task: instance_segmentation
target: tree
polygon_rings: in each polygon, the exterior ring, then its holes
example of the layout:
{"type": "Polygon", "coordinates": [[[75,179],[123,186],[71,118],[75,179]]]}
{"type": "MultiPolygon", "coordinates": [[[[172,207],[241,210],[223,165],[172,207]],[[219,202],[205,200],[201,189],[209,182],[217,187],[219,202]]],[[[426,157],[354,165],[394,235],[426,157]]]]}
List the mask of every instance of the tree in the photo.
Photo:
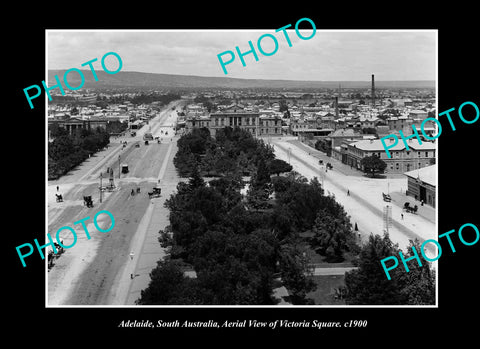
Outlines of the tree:
{"type": "Polygon", "coordinates": [[[240,190],[243,186],[242,180],[240,176],[230,175],[225,177],[213,180],[209,182],[209,185],[222,195],[226,203],[227,210],[228,210],[236,205],[241,201],[242,197],[240,190]]]}
{"type": "Polygon", "coordinates": [[[268,200],[273,188],[271,184],[269,171],[267,167],[266,162],[263,158],[260,158],[256,171],[252,177],[251,176],[250,185],[247,192],[247,201],[250,207],[257,209],[262,209],[270,207],[268,200]]]}
{"type": "Polygon", "coordinates": [[[177,261],[167,260],[160,260],[150,274],[151,281],[146,289],[141,291],[141,296],[136,302],[136,304],[143,305],[164,305],[187,304],[203,304],[199,293],[196,280],[185,277],[180,265],[177,261]]]}
{"type": "Polygon", "coordinates": [[[279,102],[279,112],[281,112],[288,111],[288,107],[287,103],[285,99],[281,99],[279,102]]]}
{"type": "Polygon", "coordinates": [[[360,251],[358,265],[358,269],[345,273],[346,299],[346,304],[365,305],[403,305],[407,303],[407,298],[400,288],[398,277],[400,269],[397,268],[391,271],[392,280],[388,280],[380,262],[381,259],[391,256],[398,255],[399,250],[397,244],[393,244],[387,233],[383,237],[371,234],[368,242],[360,251]]]}
{"type": "Polygon", "coordinates": [[[325,153],[326,153],[327,156],[331,156],[332,149],[331,146],[331,142],[321,139],[315,143],[315,149],[319,150],[325,153]]]}
{"type": "Polygon", "coordinates": [[[205,176],[210,176],[212,172],[216,171],[215,170],[215,166],[217,161],[217,155],[215,154],[215,150],[213,150],[209,148],[206,152],[205,156],[202,158],[200,166],[201,170],[207,175],[205,176]]]}
{"type": "Polygon", "coordinates": [[[276,174],[277,176],[281,173],[286,172],[290,172],[293,168],[292,166],[283,160],[279,159],[274,159],[270,161],[268,165],[268,169],[271,174],[276,174]]]}
{"type": "Polygon", "coordinates": [[[329,213],[325,208],[318,212],[312,231],[314,235],[311,240],[310,243],[320,254],[326,256],[326,262],[340,262],[344,260],[343,256],[343,252],[349,250],[349,246],[354,238],[351,231],[351,224],[345,217],[335,216],[329,213]]]}
{"type": "Polygon", "coordinates": [[[198,160],[194,153],[191,152],[189,148],[184,149],[186,150],[181,151],[177,151],[173,160],[173,161],[178,172],[181,177],[187,177],[191,175],[192,169],[196,167],[198,163],[198,160]]]}
{"type": "Polygon", "coordinates": [[[413,241],[411,240],[404,259],[407,259],[414,256],[413,249],[414,247],[417,252],[417,254],[421,260],[422,266],[420,267],[417,261],[413,260],[408,263],[409,272],[403,272],[398,275],[399,281],[398,281],[401,286],[401,292],[407,299],[407,304],[418,305],[435,305],[435,275],[431,267],[429,262],[426,261],[421,253],[421,245],[417,238],[413,241]]]}
{"type": "Polygon", "coordinates": [[[375,155],[371,155],[373,156],[367,156],[361,159],[360,164],[362,166],[364,173],[369,173],[374,177],[376,173],[383,173],[387,165],[385,162],[375,155]]]}
{"type": "Polygon", "coordinates": [[[249,234],[237,234],[219,231],[209,231],[195,242],[195,253],[194,264],[199,284],[204,290],[208,290],[207,294],[206,304],[274,304],[271,296],[273,288],[273,277],[276,258],[275,246],[272,235],[266,230],[258,229],[249,234]]]}
{"type": "MultiPolygon", "coordinates": [[[[316,178],[312,179],[309,183],[301,177],[300,178],[292,179],[291,183],[285,191],[276,192],[276,200],[277,204],[286,206],[291,213],[293,226],[299,231],[304,231],[310,229],[314,223],[317,215],[317,212],[328,203],[327,198],[323,196],[323,190],[320,184],[316,178]]],[[[295,178],[295,174],[291,173],[291,178],[295,178]]]]}
{"type": "Polygon", "coordinates": [[[374,127],[365,127],[361,129],[363,135],[364,134],[370,134],[374,135],[378,137],[376,130],[374,127]]]}
{"type": "Polygon", "coordinates": [[[391,278],[389,281],[380,261],[386,257],[395,256],[400,259],[398,244],[393,244],[386,233],[383,237],[370,235],[368,243],[362,248],[359,256],[358,269],[346,273],[345,282],[347,294],[346,299],[347,304],[362,304],[375,305],[380,304],[387,305],[418,305],[435,303],[435,276],[429,264],[422,256],[418,240],[411,241],[407,253],[403,252],[405,260],[414,255],[412,248],[414,245],[423,266],[420,267],[415,259],[408,262],[409,273],[404,269],[400,260],[398,268],[389,271],[391,278]]]}
{"type": "Polygon", "coordinates": [[[279,263],[281,271],[281,278],[290,295],[290,299],[293,304],[309,304],[313,303],[306,298],[307,293],[316,290],[316,285],[312,278],[313,273],[308,267],[308,260],[306,256],[305,251],[298,243],[294,237],[281,246],[279,259],[279,263]]]}

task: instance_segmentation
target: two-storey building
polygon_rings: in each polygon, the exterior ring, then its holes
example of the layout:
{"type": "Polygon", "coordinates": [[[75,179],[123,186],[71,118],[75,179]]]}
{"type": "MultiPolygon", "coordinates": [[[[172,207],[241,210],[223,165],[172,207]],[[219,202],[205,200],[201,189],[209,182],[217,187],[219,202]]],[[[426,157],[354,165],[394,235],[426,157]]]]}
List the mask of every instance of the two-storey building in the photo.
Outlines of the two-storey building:
{"type": "Polygon", "coordinates": [[[407,142],[409,150],[407,150],[403,141],[399,141],[395,146],[389,149],[392,158],[388,158],[382,143],[379,139],[372,139],[368,140],[361,140],[343,144],[344,154],[341,161],[359,170],[363,170],[360,164],[361,159],[365,157],[375,155],[387,163],[386,171],[393,173],[402,173],[428,166],[434,163],[436,154],[436,144],[431,142],[422,141],[421,145],[417,139],[409,139],[407,142]]]}

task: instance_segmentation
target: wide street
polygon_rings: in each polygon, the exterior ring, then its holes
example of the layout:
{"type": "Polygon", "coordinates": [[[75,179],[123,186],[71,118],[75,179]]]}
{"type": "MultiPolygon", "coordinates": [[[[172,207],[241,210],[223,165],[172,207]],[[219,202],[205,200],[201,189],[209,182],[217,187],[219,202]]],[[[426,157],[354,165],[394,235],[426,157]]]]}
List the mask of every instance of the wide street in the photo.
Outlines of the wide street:
{"type": "MultiPolygon", "coordinates": [[[[302,144],[293,137],[272,138],[268,140],[274,147],[276,157],[289,162],[297,172],[309,179],[316,176],[323,185],[327,195],[334,195],[336,201],[343,205],[347,213],[351,218],[352,227],[357,224],[362,241],[366,241],[370,233],[382,235],[384,230],[384,217],[383,210],[386,205],[391,206],[391,224],[388,228],[389,237],[394,243],[398,243],[400,248],[405,252],[410,240],[417,238],[421,242],[427,239],[437,239],[437,233],[435,221],[435,209],[427,205],[421,206],[420,202],[411,197],[404,195],[407,188],[407,178],[402,175],[390,175],[386,178],[373,178],[367,177],[355,170],[351,170],[339,161],[328,157],[323,153],[302,144]],[[403,204],[408,201],[413,205],[417,204],[419,208],[417,214],[408,213],[402,210],[403,204]],[[332,163],[334,169],[325,171],[325,165],[319,165],[319,159],[332,163]],[[382,193],[389,192],[393,199],[390,203],[383,201],[382,193]]],[[[427,255],[436,256],[437,252],[435,248],[429,249],[433,244],[427,244],[427,255]]]]}
{"type": "MultiPolygon", "coordinates": [[[[47,278],[47,302],[48,306],[63,305],[95,305],[132,304],[149,282],[149,273],[163,253],[158,241],[158,231],[168,225],[168,211],[163,206],[164,201],[175,190],[178,179],[172,161],[176,151],[176,138],[173,128],[177,113],[171,108],[180,105],[182,101],[175,101],[168,105],[133,137],[127,134],[123,137],[111,137],[109,147],[99,152],[58,180],[48,182],[47,192],[48,216],[48,232],[54,237],[58,229],[65,226],[74,227],[78,239],[75,245],[66,251],[57,259],[47,278]],[[111,231],[104,233],[98,232],[93,223],[94,214],[102,210],[109,210],[115,219],[115,225],[111,231]],[[102,174],[102,186],[109,185],[109,176],[105,173],[108,167],[113,168],[115,189],[111,192],[103,191],[100,204],[100,174],[102,174]],[[152,140],[149,145],[145,145],[142,137],[145,132],[152,132],[153,136],[162,138],[161,145],[152,140]],[[149,199],[148,192],[158,185],[162,190],[162,197],[149,199]],[[72,223],[90,216],[85,222],[91,238],[87,238],[80,223],[75,225],[72,223]],[[94,207],[89,209],[82,203],[85,195],[92,195],[94,207]],[[129,173],[120,173],[118,164],[128,164],[129,173]],[[65,201],[56,203],[55,193],[61,193],[65,201]],[[127,141],[127,145],[123,147],[122,141],[127,141]]],[[[98,218],[100,228],[107,229],[111,223],[107,215],[101,214],[98,218]]],[[[72,243],[73,235],[67,230],[63,230],[60,236],[66,246],[72,243]]]]}

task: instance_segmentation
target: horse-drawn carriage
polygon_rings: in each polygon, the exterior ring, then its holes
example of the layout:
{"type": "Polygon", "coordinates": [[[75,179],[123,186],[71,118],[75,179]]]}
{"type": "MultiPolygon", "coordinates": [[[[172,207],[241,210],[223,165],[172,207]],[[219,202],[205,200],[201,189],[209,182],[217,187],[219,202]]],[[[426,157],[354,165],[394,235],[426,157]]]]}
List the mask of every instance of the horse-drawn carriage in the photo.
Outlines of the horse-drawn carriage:
{"type": "Polygon", "coordinates": [[[63,243],[63,239],[60,239],[60,244],[56,242],[54,242],[54,246],[56,251],[55,253],[51,247],[47,247],[48,253],[47,251],[48,269],[49,271],[54,265],[54,263],[55,259],[59,258],[61,254],[63,254],[65,251],[63,243]]]}
{"type": "Polygon", "coordinates": [[[333,165],[332,164],[328,162],[326,165],[327,168],[331,170],[332,168],[333,170],[333,165]]]}
{"type": "Polygon", "coordinates": [[[405,202],[403,209],[410,213],[416,213],[418,209],[418,207],[419,206],[415,205],[412,207],[409,202],[405,202]]]}
{"type": "Polygon", "coordinates": [[[90,208],[93,207],[93,201],[91,196],[83,196],[84,201],[84,205],[90,208]]]}
{"type": "Polygon", "coordinates": [[[382,191],[383,200],[387,202],[391,202],[391,200],[392,200],[390,195],[388,194],[384,194],[382,191]]]}
{"type": "Polygon", "coordinates": [[[63,202],[63,196],[60,194],[55,194],[56,196],[56,202],[63,202]]]}
{"type": "Polygon", "coordinates": [[[160,197],[161,195],[161,188],[155,187],[152,190],[152,192],[148,192],[149,198],[152,199],[150,198],[160,197]]]}

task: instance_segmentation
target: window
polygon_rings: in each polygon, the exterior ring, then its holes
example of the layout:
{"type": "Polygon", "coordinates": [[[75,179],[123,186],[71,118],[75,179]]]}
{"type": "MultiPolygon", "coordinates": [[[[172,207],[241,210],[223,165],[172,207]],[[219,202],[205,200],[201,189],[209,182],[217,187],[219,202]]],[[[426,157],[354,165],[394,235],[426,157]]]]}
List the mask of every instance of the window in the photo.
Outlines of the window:
{"type": "Polygon", "coordinates": [[[428,152],[426,150],[425,155],[425,157],[428,157],[428,152]]]}

